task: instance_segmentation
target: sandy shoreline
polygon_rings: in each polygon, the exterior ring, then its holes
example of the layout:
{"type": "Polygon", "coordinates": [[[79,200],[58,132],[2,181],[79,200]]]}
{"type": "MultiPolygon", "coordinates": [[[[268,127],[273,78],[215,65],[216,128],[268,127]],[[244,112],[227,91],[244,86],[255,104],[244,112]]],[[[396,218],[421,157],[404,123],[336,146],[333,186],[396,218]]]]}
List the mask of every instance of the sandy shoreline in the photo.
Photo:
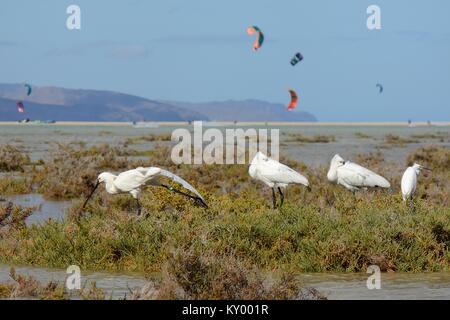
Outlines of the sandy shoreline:
{"type": "MultiPolygon", "coordinates": [[[[273,126],[402,126],[407,127],[409,123],[403,122],[238,122],[237,125],[244,126],[262,126],[266,125],[273,126]]],[[[0,126],[37,125],[68,126],[131,126],[132,122],[91,122],[79,121],[81,122],[73,121],[58,121],[52,124],[40,123],[20,123],[12,121],[0,121],[0,126]]],[[[152,122],[157,124],[160,126],[179,126],[188,125],[188,122],[152,122]]],[[[235,124],[232,122],[224,122],[212,121],[203,123],[212,126],[231,126],[235,124]]],[[[431,126],[450,126],[450,121],[446,121],[444,122],[432,122],[431,126]]],[[[414,122],[412,126],[430,126],[427,122],[414,122]]]]}

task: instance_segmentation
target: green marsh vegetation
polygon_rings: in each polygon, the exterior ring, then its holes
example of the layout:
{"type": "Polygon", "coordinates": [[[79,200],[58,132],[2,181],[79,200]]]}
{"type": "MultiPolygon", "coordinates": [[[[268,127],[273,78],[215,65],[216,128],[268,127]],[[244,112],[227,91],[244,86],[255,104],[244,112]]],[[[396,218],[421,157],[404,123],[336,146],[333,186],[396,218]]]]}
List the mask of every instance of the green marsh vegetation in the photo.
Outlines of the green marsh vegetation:
{"type": "Polygon", "coordinates": [[[171,134],[152,134],[148,135],[144,135],[136,137],[127,138],[124,144],[126,146],[140,143],[149,142],[154,142],[171,141],[171,134]]]}
{"type": "MultiPolygon", "coordinates": [[[[385,162],[381,152],[359,156],[356,161],[387,177],[393,186],[392,190],[362,190],[354,195],[343,188],[329,183],[326,179],[327,167],[310,168],[295,159],[283,158],[279,160],[308,176],[312,190],[293,185],[287,189],[285,205],[279,210],[271,209],[270,190],[250,180],[247,165],[174,165],[170,159],[170,148],[158,145],[149,151],[147,160],[132,160],[133,151],[125,147],[59,145],[48,162],[24,172],[26,178],[36,184],[38,192],[51,199],[74,199],[63,221],[50,220],[39,225],[28,226],[18,222],[0,228],[0,261],[6,263],[63,268],[75,263],[83,270],[138,271],[150,276],[156,272],[161,276],[153,282],[157,292],[143,289],[133,294],[137,299],[149,294],[153,297],[165,298],[296,298],[302,287],[292,280],[292,275],[302,272],[365,272],[368,265],[377,264],[384,271],[403,272],[450,271],[450,149],[429,145],[410,153],[403,169],[385,162]],[[185,198],[156,187],[148,187],[142,193],[141,201],[146,217],[136,217],[134,200],[128,195],[109,196],[101,189],[82,215],[81,205],[100,171],[118,171],[149,165],[163,167],[186,179],[203,194],[210,208],[205,210],[185,198]],[[403,170],[414,161],[432,168],[434,172],[421,175],[415,201],[415,212],[402,202],[398,187],[403,170]],[[261,275],[278,274],[272,285],[267,285],[261,275]]],[[[302,292],[320,299],[320,293],[302,292]]],[[[0,203],[0,215],[7,203],[0,203]]],[[[17,206],[16,211],[26,210],[17,206]]]]}
{"type": "Polygon", "coordinates": [[[446,132],[438,131],[434,133],[415,134],[411,135],[412,140],[413,139],[428,140],[436,140],[440,142],[444,142],[446,141],[444,140],[449,138],[449,134],[446,132]]]}
{"type": "Polygon", "coordinates": [[[385,137],[384,141],[385,145],[392,146],[403,146],[406,144],[414,143],[418,143],[419,141],[418,139],[408,138],[407,138],[392,134],[387,134],[385,137]]]}
{"type": "Polygon", "coordinates": [[[10,195],[27,194],[32,192],[32,185],[30,180],[26,178],[22,177],[16,177],[10,174],[1,176],[0,181],[0,195],[10,195]]]}
{"type": "Polygon", "coordinates": [[[355,134],[355,138],[356,137],[360,139],[370,139],[371,137],[371,136],[365,133],[361,132],[356,132],[355,134]]]}
{"type": "Polygon", "coordinates": [[[17,147],[9,144],[4,145],[0,145],[0,172],[11,172],[16,171],[23,172],[26,165],[30,164],[30,158],[25,154],[17,147]]]}
{"type": "Polygon", "coordinates": [[[306,143],[327,143],[334,142],[336,141],[336,137],[332,135],[321,135],[307,136],[300,134],[290,134],[282,141],[285,142],[306,143]]]}
{"type": "Polygon", "coordinates": [[[298,186],[288,187],[285,206],[280,210],[270,209],[270,190],[251,181],[247,173],[247,165],[174,165],[170,160],[170,148],[160,146],[153,149],[147,161],[127,161],[128,150],[106,146],[84,149],[73,149],[63,145],[33,178],[39,184],[44,195],[59,199],[76,199],[65,222],[50,221],[42,225],[20,228],[10,228],[1,241],[0,251],[3,261],[55,267],[63,267],[74,263],[91,270],[124,270],[150,272],[160,270],[173,248],[199,246],[204,250],[218,253],[229,253],[263,270],[286,269],[302,272],[347,271],[362,271],[375,260],[384,257],[386,269],[402,271],[433,271],[449,269],[449,249],[445,234],[450,230],[450,215],[449,149],[432,146],[418,150],[409,156],[408,162],[417,161],[434,169],[433,173],[421,176],[416,198],[416,213],[411,212],[401,200],[398,187],[402,172],[398,172],[396,176],[386,175],[382,155],[359,157],[359,162],[388,177],[394,187],[392,191],[372,190],[359,192],[354,196],[345,189],[326,182],[326,167],[311,169],[293,159],[280,160],[306,175],[311,182],[312,192],[298,186]],[[139,165],[148,166],[152,164],[171,170],[193,184],[205,197],[210,206],[208,210],[196,207],[193,203],[180,196],[155,187],[146,187],[141,199],[147,218],[136,218],[133,198],[127,195],[110,196],[100,191],[83,215],[79,215],[81,202],[94,183],[99,170],[119,171],[139,165]],[[13,247],[7,239],[15,239],[13,247]]]}
{"type": "Polygon", "coordinates": [[[23,177],[22,175],[27,169],[27,168],[31,163],[29,156],[22,151],[19,147],[9,144],[4,145],[0,145],[0,195],[8,195],[29,193],[31,190],[31,185],[27,178],[23,177]]]}

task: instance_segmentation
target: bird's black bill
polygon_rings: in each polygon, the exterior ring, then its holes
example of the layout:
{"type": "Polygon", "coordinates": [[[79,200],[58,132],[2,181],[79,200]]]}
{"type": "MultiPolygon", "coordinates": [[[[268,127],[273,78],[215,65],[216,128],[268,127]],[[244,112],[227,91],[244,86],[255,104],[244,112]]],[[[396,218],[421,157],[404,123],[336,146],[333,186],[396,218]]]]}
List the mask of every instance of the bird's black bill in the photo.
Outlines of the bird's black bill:
{"type": "Polygon", "coordinates": [[[168,185],[160,185],[163,187],[167,189],[172,192],[175,192],[189,198],[194,200],[195,201],[199,202],[203,207],[208,208],[208,206],[204,200],[198,197],[190,195],[190,194],[183,192],[172,187],[166,186],[168,185]]]}
{"type": "Polygon", "coordinates": [[[90,199],[98,187],[100,183],[98,180],[95,185],[91,191],[89,195],[86,199],[82,207],[82,209],[84,209],[90,199]]]}
{"type": "Polygon", "coordinates": [[[432,171],[432,169],[426,167],[422,167],[422,169],[429,171],[432,171]]]}

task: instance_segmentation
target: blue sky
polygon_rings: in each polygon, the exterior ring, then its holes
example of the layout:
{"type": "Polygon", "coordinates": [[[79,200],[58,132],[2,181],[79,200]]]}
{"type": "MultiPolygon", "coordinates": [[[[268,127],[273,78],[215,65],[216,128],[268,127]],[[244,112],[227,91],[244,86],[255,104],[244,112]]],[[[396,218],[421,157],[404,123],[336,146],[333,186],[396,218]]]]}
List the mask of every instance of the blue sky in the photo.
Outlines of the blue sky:
{"type": "Polygon", "coordinates": [[[313,112],[321,121],[434,120],[450,120],[450,0],[419,1],[415,0],[313,0],[272,1],[152,0],[105,1],[101,0],[44,0],[40,1],[2,0],[0,7],[0,83],[31,83],[35,85],[52,85],[73,88],[112,90],[151,98],[194,102],[235,99],[258,99],[287,104],[289,100],[288,87],[296,89],[300,99],[298,109],[313,112]],[[382,30],[369,31],[366,26],[366,9],[371,3],[381,7],[382,30]],[[81,30],[69,31],[66,27],[66,9],[71,3],[81,6],[81,30]],[[246,27],[256,24],[265,34],[265,43],[256,53],[251,50],[254,38],[246,34],[246,27]],[[288,63],[297,50],[306,58],[294,68],[288,63]],[[379,82],[384,85],[384,93],[379,95],[375,85],[379,82]]]}

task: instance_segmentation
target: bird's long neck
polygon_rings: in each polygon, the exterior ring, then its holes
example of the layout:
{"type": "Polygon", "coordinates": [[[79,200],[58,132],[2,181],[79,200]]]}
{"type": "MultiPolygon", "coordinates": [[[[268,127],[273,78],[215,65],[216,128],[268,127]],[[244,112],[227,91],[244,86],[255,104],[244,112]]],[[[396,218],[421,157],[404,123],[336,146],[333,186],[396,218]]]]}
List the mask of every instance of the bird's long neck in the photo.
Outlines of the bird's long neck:
{"type": "Polygon", "coordinates": [[[105,181],[105,189],[108,193],[112,194],[116,194],[119,193],[120,189],[119,191],[115,185],[114,186],[114,181],[116,178],[116,176],[111,174],[111,175],[106,178],[105,181]]]}
{"type": "Polygon", "coordinates": [[[337,166],[331,165],[329,171],[328,170],[327,176],[328,180],[332,182],[336,182],[338,178],[337,171],[337,166]]]}

